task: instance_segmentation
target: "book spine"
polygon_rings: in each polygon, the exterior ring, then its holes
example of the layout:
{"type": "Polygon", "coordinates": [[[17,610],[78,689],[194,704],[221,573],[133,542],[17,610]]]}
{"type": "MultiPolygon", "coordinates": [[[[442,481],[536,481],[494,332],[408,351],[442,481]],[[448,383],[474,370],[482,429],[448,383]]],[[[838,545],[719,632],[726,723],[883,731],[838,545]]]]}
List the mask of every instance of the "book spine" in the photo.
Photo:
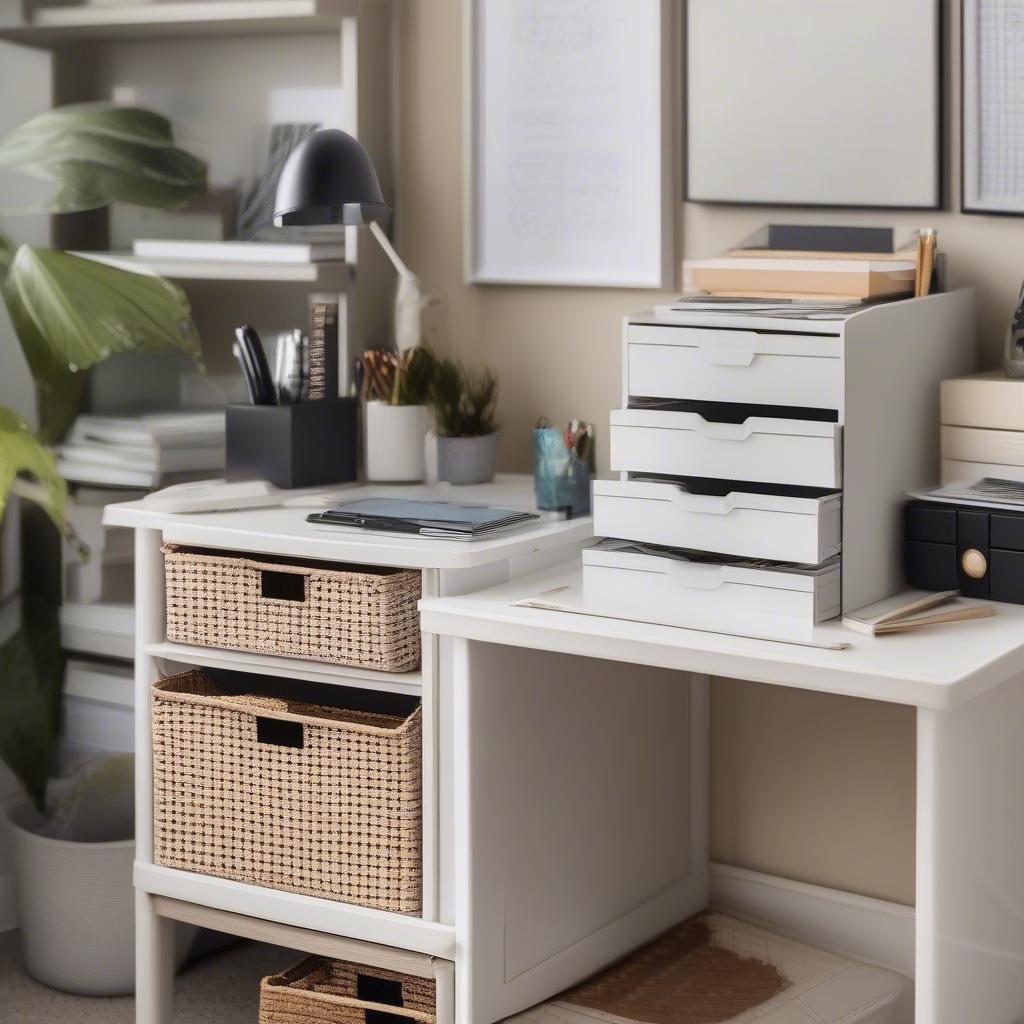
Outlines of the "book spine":
{"type": "Polygon", "coordinates": [[[317,401],[338,396],[338,327],[339,305],[336,298],[322,295],[311,295],[310,301],[309,365],[308,374],[308,401],[317,401]]]}

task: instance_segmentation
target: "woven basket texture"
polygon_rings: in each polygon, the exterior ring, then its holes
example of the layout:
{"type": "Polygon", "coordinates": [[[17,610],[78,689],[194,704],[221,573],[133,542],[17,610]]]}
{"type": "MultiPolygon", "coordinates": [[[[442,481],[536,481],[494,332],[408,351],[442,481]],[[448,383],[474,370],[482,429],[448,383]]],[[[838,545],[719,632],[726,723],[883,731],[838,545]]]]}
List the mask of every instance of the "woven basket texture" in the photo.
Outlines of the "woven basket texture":
{"type": "Polygon", "coordinates": [[[375,1011],[415,1024],[436,1024],[436,996],[434,980],[412,976],[374,967],[310,956],[287,972],[262,979],[259,1024],[364,1024],[369,1010],[371,1022],[375,1011]],[[398,1006],[360,1000],[357,987],[359,975],[401,984],[402,1005],[398,1006]]]}
{"type": "Polygon", "coordinates": [[[156,683],[152,690],[155,860],[161,865],[408,915],[420,914],[422,897],[421,708],[406,718],[325,707],[271,697],[226,694],[202,672],[192,670],[156,683]],[[301,724],[301,747],[259,741],[260,720],[301,724]]]}
{"type": "Polygon", "coordinates": [[[711,944],[710,930],[703,914],[682,923],[641,949],[570,991],[556,998],[560,1001],[645,1024],[720,1024],[758,1006],[788,987],[788,983],[774,966],[755,959],[742,958],[732,951],[711,944]]]}
{"type": "Polygon", "coordinates": [[[268,559],[169,544],[164,545],[167,639],[175,642],[296,657],[323,662],[395,672],[411,671],[420,665],[421,639],[417,603],[421,595],[421,579],[419,571],[268,559]],[[299,577],[298,597],[284,597],[271,586],[267,594],[267,580],[280,581],[282,577],[299,577]]]}

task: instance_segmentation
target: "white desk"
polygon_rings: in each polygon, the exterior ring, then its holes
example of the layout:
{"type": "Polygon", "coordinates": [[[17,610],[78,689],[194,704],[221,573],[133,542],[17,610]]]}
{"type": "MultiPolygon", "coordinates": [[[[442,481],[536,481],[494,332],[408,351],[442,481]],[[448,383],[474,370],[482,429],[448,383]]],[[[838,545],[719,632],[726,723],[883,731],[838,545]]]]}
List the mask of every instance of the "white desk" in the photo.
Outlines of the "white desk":
{"type": "MultiPolygon", "coordinates": [[[[135,528],[136,578],[135,698],[136,714],[136,929],[137,1021],[141,1024],[171,1024],[173,983],[173,920],[187,921],[312,952],[350,958],[354,942],[369,952],[367,962],[437,975],[440,1019],[454,987],[452,965],[458,944],[454,920],[453,780],[450,748],[451,645],[425,634],[420,671],[391,673],[167,642],[165,629],[163,543],[169,542],[290,557],[421,569],[424,597],[453,595],[512,579],[573,555],[592,534],[592,520],[547,518],[537,525],[494,538],[470,543],[378,534],[307,524],[307,513],[324,508],[325,499],[298,496],[283,507],[185,514],[158,513],[141,502],[109,506],[104,523],[135,528]],[[423,912],[418,918],[394,914],[168,868],[154,863],[152,828],[152,740],[149,710],[152,683],[192,665],[420,696],[423,709],[423,912]]],[[[409,487],[353,486],[335,488],[339,499],[381,494],[483,502],[520,508],[533,508],[533,477],[499,476],[494,484],[475,487],[409,487]]]]}
{"type": "MultiPolygon", "coordinates": [[[[549,995],[704,905],[709,895],[707,796],[708,678],[717,675],[911,705],[917,707],[917,884],[913,947],[901,965],[916,976],[916,1024],[1012,1024],[1024,1012],[1024,607],[999,605],[994,618],[877,640],[847,631],[835,622],[822,628],[820,639],[850,643],[846,650],[825,650],[515,606],[552,588],[576,584],[576,562],[481,592],[421,602],[423,629],[455,640],[455,667],[457,1021],[484,1024],[549,995]]],[[[849,952],[885,963],[885,951],[871,949],[868,930],[844,937],[849,952]]],[[[828,926],[801,937],[828,945],[828,926]]]]}

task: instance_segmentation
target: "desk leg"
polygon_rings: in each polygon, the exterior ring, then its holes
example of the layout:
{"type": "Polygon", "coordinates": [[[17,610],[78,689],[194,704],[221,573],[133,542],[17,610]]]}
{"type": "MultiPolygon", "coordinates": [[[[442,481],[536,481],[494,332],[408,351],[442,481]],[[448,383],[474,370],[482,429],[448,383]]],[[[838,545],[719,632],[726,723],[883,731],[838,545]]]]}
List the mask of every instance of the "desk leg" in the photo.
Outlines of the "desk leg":
{"type": "Polygon", "coordinates": [[[136,938],[135,942],[136,964],[136,1024],[171,1024],[173,1016],[173,988],[175,968],[175,921],[157,916],[152,906],[152,899],[148,894],[136,891],[136,938]]]}
{"type": "Polygon", "coordinates": [[[1015,678],[952,711],[918,710],[917,734],[917,840],[916,1024],[1009,1024],[1024,1016],[1024,693],[1024,676],[1015,678]]]}

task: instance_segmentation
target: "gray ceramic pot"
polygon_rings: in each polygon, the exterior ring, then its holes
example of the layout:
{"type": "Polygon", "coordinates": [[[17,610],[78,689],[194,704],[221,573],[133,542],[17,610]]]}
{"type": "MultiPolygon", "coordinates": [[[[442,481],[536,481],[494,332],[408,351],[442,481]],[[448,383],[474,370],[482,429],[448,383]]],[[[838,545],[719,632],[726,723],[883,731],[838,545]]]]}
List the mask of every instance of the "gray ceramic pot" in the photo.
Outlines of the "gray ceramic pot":
{"type": "MultiPolygon", "coordinates": [[[[31,830],[38,816],[30,805],[24,804],[9,810],[7,824],[15,878],[23,957],[28,974],[43,984],[67,992],[92,996],[128,995],[134,988],[134,896],[132,878],[135,844],[133,839],[111,842],[74,842],[41,836],[31,830]]],[[[179,926],[175,934],[179,967],[184,960],[197,929],[179,926]]]]}
{"type": "Polygon", "coordinates": [[[476,437],[438,437],[438,480],[456,484],[475,484],[490,482],[495,475],[498,433],[476,437]]]}

